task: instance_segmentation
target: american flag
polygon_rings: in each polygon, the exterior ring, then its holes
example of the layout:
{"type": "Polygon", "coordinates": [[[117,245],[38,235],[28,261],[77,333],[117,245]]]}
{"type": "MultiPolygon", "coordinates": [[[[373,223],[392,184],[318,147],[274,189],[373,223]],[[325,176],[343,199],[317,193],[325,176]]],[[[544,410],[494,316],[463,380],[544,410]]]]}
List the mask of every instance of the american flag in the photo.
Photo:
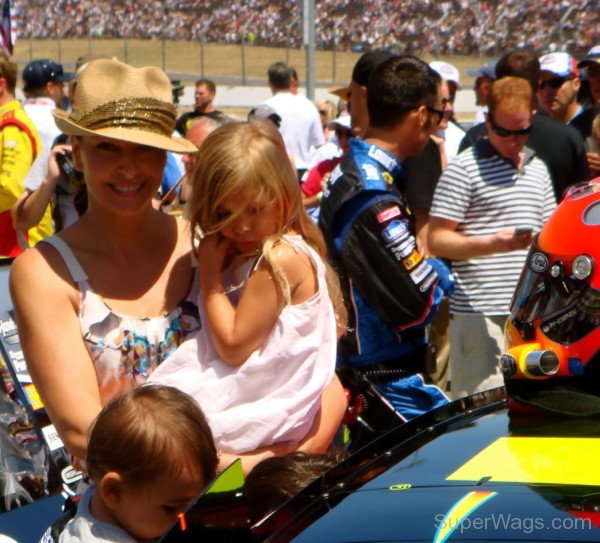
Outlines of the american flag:
{"type": "Polygon", "coordinates": [[[0,21],[0,48],[9,55],[13,55],[13,46],[16,39],[16,17],[11,17],[11,5],[10,0],[2,0],[2,11],[0,21]]]}

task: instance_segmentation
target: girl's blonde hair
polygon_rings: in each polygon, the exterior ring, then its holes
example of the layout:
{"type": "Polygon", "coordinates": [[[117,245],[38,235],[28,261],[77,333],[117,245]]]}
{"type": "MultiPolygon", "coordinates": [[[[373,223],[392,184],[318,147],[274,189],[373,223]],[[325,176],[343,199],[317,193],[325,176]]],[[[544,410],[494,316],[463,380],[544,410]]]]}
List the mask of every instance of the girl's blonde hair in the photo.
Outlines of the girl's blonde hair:
{"type": "Polygon", "coordinates": [[[236,217],[231,215],[224,219],[219,218],[218,210],[223,201],[232,195],[244,192],[262,205],[275,206],[278,213],[279,231],[265,240],[262,252],[272,269],[287,303],[289,303],[289,285],[282,270],[272,261],[273,250],[288,230],[294,230],[321,256],[328,267],[327,281],[339,328],[344,330],[346,323],[346,313],[337,276],[328,264],[325,245],[322,234],[306,213],[302,203],[300,189],[296,175],[292,168],[284,143],[276,127],[269,121],[256,121],[251,123],[234,123],[223,126],[211,133],[202,144],[193,175],[191,196],[188,205],[193,236],[214,234],[236,217]]]}

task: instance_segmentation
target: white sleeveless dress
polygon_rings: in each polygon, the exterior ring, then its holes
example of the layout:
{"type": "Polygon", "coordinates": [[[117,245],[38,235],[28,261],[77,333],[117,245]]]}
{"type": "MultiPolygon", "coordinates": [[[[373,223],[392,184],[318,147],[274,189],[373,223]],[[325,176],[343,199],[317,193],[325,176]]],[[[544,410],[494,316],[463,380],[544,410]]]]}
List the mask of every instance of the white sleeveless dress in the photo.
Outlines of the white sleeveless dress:
{"type": "MultiPolygon", "coordinates": [[[[217,448],[227,453],[243,453],[279,442],[298,442],[307,434],[320,407],[320,395],[332,379],[335,369],[336,347],[336,322],[326,283],[326,268],[319,255],[298,236],[285,236],[284,241],[311,257],[318,280],[318,292],[308,300],[298,304],[285,306],[272,330],[261,346],[239,367],[230,367],[221,361],[207,329],[203,328],[194,334],[152,373],[147,382],[173,386],[189,394],[197,400],[205,414],[212,430],[217,448]]],[[[230,294],[230,300],[235,304],[257,262],[251,262],[235,270],[231,284],[240,285],[240,289],[230,294]]],[[[202,322],[206,322],[201,296],[198,304],[202,322]]]]}

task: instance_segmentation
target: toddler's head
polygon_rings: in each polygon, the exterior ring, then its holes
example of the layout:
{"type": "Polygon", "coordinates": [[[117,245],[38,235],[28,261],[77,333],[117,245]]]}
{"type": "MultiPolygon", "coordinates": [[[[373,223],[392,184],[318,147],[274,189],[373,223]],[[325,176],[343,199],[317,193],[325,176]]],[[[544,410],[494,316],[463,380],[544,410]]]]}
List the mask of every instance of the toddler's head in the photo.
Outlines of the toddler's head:
{"type": "Polygon", "coordinates": [[[197,403],[187,395],[172,387],[151,385],[140,387],[118,397],[105,406],[91,428],[86,462],[89,475],[96,486],[95,494],[99,496],[103,511],[118,525],[138,539],[151,539],[160,536],[176,519],[186,506],[215,475],[218,461],[210,429],[197,403]]]}

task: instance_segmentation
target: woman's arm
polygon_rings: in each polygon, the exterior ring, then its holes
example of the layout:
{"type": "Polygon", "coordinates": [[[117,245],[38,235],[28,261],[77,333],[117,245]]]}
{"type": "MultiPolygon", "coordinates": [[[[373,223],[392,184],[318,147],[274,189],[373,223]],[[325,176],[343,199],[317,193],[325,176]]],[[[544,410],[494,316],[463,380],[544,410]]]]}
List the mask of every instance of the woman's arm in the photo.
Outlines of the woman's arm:
{"type": "Polygon", "coordinates": [[[219,469],[224,469],[237,458],[241,458],[244,472],[249,473],[258,463],[267,458],[275,456],[283,456],[297,450],[313,453],[323,453],[328,449],[341,423],[347,407],[346,394],[336,374],[333,379],[323,392],[321,398],[321,408],[314,421],[311,429],[308,434],[299,445],[287,442],[278,443],[272,446],[259,449],[255,451],[238,455],[228,454],[221,454],[220,459],[219,469]]]}
{"type": "Polygon", "coordinates": [[[70,283],[58,274],[57,269],[65,268],[49,246],[42,249],[30,249],[17,258],[11,267],[10,290],[15,311],[20,341],[30,374],[52,421],[69,453],[79,459],[85,459],[87,448],[87,430],[101,407],[98,385],[92,362],[83,342],[76,311],[79,293],[70,283]]]}

